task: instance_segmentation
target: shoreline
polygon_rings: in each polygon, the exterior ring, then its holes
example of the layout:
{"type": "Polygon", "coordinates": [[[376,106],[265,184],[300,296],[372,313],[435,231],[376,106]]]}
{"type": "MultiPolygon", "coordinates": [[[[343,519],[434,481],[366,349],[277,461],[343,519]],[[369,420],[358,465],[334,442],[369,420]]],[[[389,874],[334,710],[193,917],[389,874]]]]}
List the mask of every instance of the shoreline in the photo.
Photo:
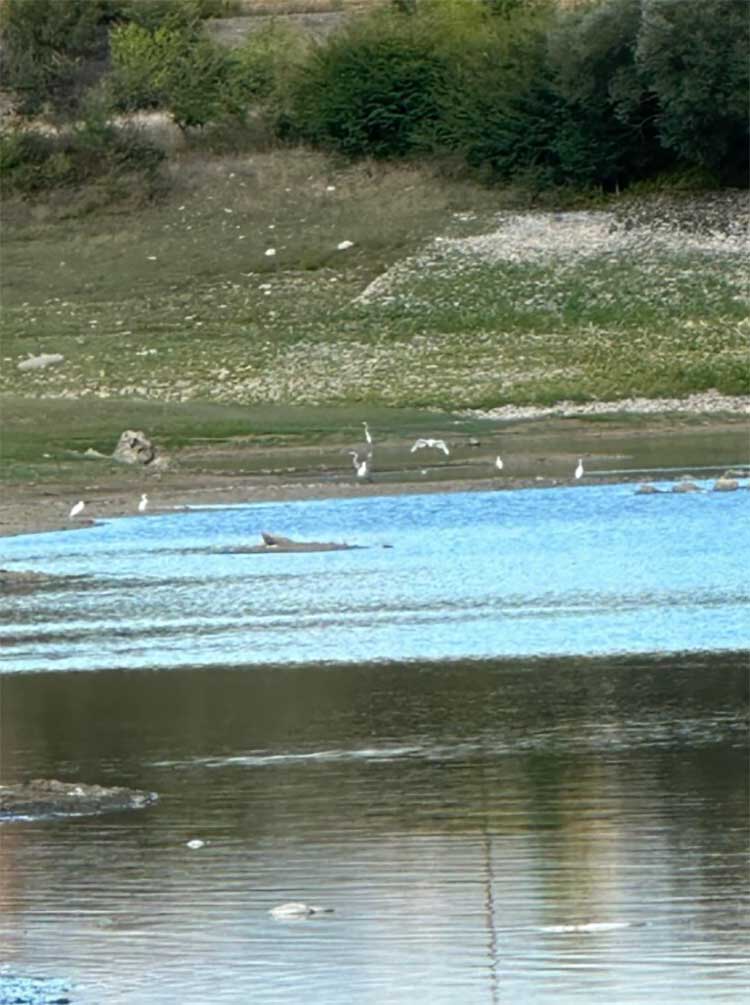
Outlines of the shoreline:
{"type": "Polygon", "coordinates": [[[670,415],[640,412],[597,419],[590,414],[495,418],[476,439],[456,430],[450,458],[411,454],[408,436],[377,441],[374,481],[357,484],[346,457],[319,466],[319,447],[308,444],[273,448],[274,469],[247,470],[232,465],[268,462],[268,454],[256,444],[234,444],[228,454],[226,446],[206,446],[197,458],[193,451],[187,460],[176,454],[175,468],[159,473],[128,469],[105,458],[106,470],[84,460],[72,479],[39,478],[35,481],[4,485],[0,523],[0,537],[87,528],[98,520],[140,516],[136,509],[141,492],[149,493],[149,507],[143,517],[176,513],[197,506],[230,507],[234,505],[356,498],[371,496],[512,490],[592,483],[677,480],[682,473],[716,479],[730,468],[750,469],[750,421],[745,421],[748,407],[741,398],[733,412],[694,411],[670,415]],[[67,512],[79,498],[87,503],[81,518],[70,519],[67,512]],[[577,483],[572,473],[579,455],[584,458],[585,476],[577,483]],[[494,455],[503,452],[504,470],[494,470],[494,455]],[[205,470],[219,460],[226,470],[205,470]]]}

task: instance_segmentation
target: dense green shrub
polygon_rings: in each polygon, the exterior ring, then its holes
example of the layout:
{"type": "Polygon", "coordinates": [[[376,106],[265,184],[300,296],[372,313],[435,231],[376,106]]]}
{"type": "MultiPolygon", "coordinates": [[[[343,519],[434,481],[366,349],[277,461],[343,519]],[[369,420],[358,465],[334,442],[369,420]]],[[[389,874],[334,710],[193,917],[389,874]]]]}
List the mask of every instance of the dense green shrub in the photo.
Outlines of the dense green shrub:
{"type": "Polygon", "coordinates": [[[156,181],[164,153],[135,134],[109,127],[102,129],[100,124],[84,123],[73,130],[58,135],[32,131],[9,131],[0,134],[0,185],[4,194],[16,192],[27,196],[43,190],[64,187],[79,187],[87,183],[105,178],[137,176],[147,193],[156,181]]]}
{"type": "Polygon", "coordinates": [[[106,39],[99,27],[105,5],[104,0],[6,0],[0,8],[0,28],[3,38],[3,68],[4,86],[17,95],[21,114],[36,114],[46,105],[60,109],[75,103],[77,78],[83,61],[97,55],[106,45],[106,39]]]}
{"type": "Polygon", "coordinates": [[[437,119],[436,84],[446,70],[444,59],[436,50],[429,35],[423,31],[420,18],[385,10],[352,23],[350,27],[334,34],[322,45],[312,51],[305,65],[291,82],[282,126],[287,134],[331,147],[351,156],[370,155],[377,157],[402,156],[415,149],[422,131],[437,119]]]}
{"type": "Polygon", "coordinates": [[[635,54],[641,15],[641,0],[604,0],[595,6],[565,13],[548,35],[548,69],[551,85],[560,102],[559,117],[553,147],[560,179],[580,185],[601,185],[612,188],[645,176],[668,165],[672,159],[660,147],[655,124],[656,98],[647,88],[636,65],[635,54]]]}
{"type": "Polygon", "coordinates": [[[114,28],[110,34],[112,71],[109,83],[116,107],[126,111],[158,107],[166,109],[181,128],[200,126],[234,116],[242,116],[244,104],[236,76],[235,63],[230,54],[196,29],[161,26],[152,30],[134,22],[114,28]]]}
{"type": "Polygon", "coordinates": [[[748,95],[750,91],[748,56],[750,49],[750,8],[745,0],[641,0],[642,14],[636,53],[638,68],[658,99],[657,124],[661,143],[689,163],[696,163],[718,171],[731,180],[742,183],[747,181],[748,153],[748,95]]]}
{"type": "Polygon", "coordinates": [[[230,52],[238,94],[243,95],[251,102],[266,101],[284,89],[286,79],[303,61],[312,43],[299,30],[280,21],[275,20],[250,34],[243,45],[230,52]]]}

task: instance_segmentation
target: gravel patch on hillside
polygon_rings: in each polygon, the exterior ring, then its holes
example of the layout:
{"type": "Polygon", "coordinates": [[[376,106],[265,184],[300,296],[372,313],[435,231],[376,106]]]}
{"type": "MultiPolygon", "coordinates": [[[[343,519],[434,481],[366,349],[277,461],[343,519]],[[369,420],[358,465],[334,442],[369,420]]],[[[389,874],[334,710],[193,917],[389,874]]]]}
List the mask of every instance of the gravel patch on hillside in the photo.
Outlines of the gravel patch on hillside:
{"type": "MultiPolygon", "coordinates": [[[[702,254],[710,256],[747,255],[750,200],[746,192],[713,193],[687,201],[673,199],[630,201],[612,210],[598,211],[502,213],[495,218],[493,229],[481,234],[461,237],[437,237],[420,253],[397,263],[371,283],[356,299],[357,303],[392,302],[393,296],[410,278],[423,274],[425,270],[453,261],[459,269],[463,258],[491,263],[567,264],[589,258],[622,257],[642,260],[667,253],[702,254]]],[[[471,215],[455,214],[460,223],[471,222],[471,215]]]]}
{"type": "Polygon", "coordinates": [[[651,399],[635,397],[605,402],[578,403],[569,401],[562,401],[553,406],[544,407],[507,405],[487,410],[467,410],[461,414],[481,418],[505,420],[513,420],[553,416],[586,416],[621,413],[657,414],[664,413],[725,413],[750,415],[750,396],[724,396],[714,389],[682,399],[672,398],[651,399]]]}

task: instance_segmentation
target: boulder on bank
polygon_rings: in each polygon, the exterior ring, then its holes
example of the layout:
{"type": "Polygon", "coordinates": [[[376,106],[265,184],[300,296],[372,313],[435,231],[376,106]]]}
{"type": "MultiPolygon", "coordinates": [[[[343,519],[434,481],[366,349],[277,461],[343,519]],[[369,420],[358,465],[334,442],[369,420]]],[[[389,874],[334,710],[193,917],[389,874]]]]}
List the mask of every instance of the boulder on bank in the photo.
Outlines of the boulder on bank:
{"type": "Polygon", "coordinates": [[[677,493],[691,493],[703,491],[701,487],[690,481],[682,481],[673,486],[671,491],[677,493]]]}
{"type": "Polygon", "coordinates": [[[156,793],[122,787],[108,787],[90,784],[61,782],[57,780],[38,779],[19,784],[0,786],[0,819],[32,818],[54,816],[77,816],[144,808],[157,802],[159,797],[156,793]]]}
{"type": "Polygon", "coordinates": [[[125,430],[121,435],[112,455],[113,460],[123,463],[130,464],[150,465],[155,462],[158,456],[158,450],[142,431],[125,430]]]}
{"type": "Polygon", "coordinates": [[[724,475],[715,481],[713,487],[713,491],[734,491],[739,488],[739,484],[737,480],[726,475],[724,475]]]}

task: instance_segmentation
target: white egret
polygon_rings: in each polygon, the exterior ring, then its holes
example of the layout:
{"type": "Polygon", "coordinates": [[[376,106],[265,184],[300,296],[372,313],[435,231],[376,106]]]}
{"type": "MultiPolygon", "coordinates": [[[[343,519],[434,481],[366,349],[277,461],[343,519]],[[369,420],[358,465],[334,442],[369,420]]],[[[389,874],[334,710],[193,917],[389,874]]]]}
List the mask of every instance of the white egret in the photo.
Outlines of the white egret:
{"type": "Polygon", "coordinates": [[[370,470],[371,454],[367,454],[364,459],[360,461],[359,455],[357,451],[352,450],[347,452],[352,456],[352,461],[354,469],[359,480],[369,480],[370,476],[370,470]]]}
{"type": "Polygon", "coordinates": [[[138,511],[142,513],[147,509],[148,503],[148,498],[146,493],[143,493],[138,504],[138,511]]]}
{"type": "Polygon", "coordinates": [[[581,478],[584,472],[583,462],[579,457],[577,466],[574,473],[574,477],[577,479],[581,478]]]}
{"type": "Polygon", "coordinates": [[[85,506],[85,502],[83,500],[79,500],[71,509],[69,513],[69,518],[74,518],[84,511],[85,506]]]}
{"type": "Polygon", "coordinates": [[[497,470],[503,470],[504,465],[501,457],[499,454],[496,458],[495,462],[495,466],[497,470]]]}
{"type": "Polygon", "coordinates": [[[440,450],[447,456],[451,453],[444,440],[440,439],[426,438],[418,438],[411,448],[410,452],[414,452],[420,449],[427,448],[432,448],[440,450]]]}
{"type": "Polygon", "coordinates": [[[366,440],[369,445],[372,445],[373,441],[369,428],[368,424],[365,420],[362,424],[363,424],[365,436],[366,440]]]}

